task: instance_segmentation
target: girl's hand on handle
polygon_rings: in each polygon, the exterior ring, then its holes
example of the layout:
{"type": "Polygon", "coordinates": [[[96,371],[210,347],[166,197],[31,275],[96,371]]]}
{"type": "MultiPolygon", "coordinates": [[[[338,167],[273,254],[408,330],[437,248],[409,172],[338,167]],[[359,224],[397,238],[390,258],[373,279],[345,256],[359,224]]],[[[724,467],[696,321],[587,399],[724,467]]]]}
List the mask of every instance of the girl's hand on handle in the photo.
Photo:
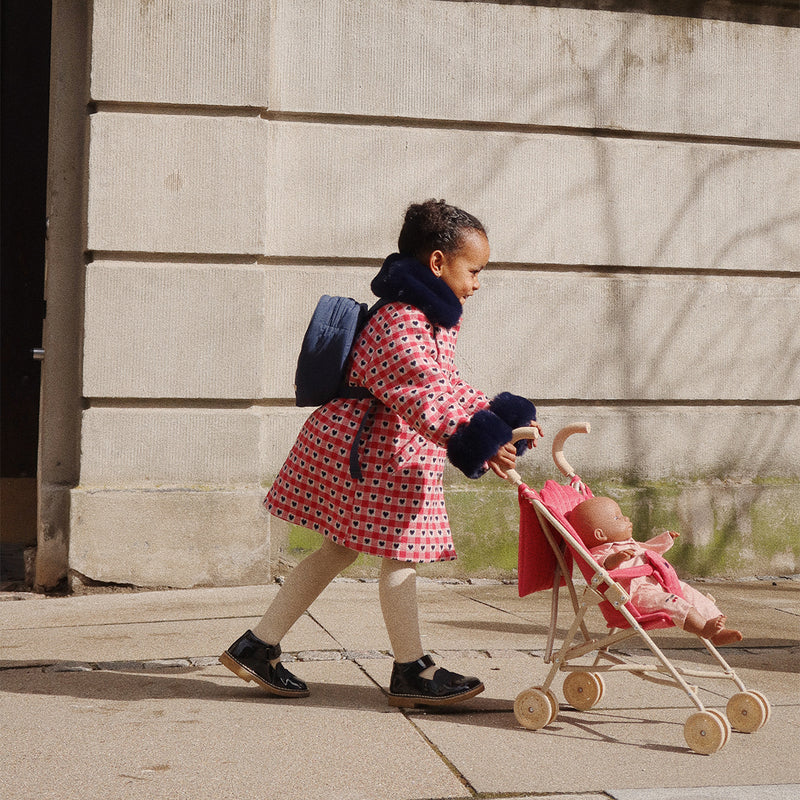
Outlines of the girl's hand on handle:
{"type": "Polygon", "coordinates": [[[514,469],[516,462],[516,450],[513,444],[507,443],[499,448],[496,454],[487,462],[492,471],[501,478],[505,479],[507,471],[514,469]]]}
{"type": "Polygon", "coordinates": [[[538,439],[544,436],[544,432],[539,423],[532,420],[528,426],[535,429],[538,433],[538,435],[528,439],[528,448],[536,447],[538,439]]]}
{"type": "Polygon", "coordinates": [[[531,421],[527,427],[520,428],[513,430],[512,442],[515,443],[525,438],[528,443],[528,448],[536,447],[538,439],[544,436],[543,430],[538,422],[531,421]]]}
{"type": "Polygon", "coordinates": [[[527,440],[528,447],[535,447],[538,438],[544,435],[541,426],[532,420],[528,427],[518,428],[513,431],[511,442],[502,446],[494,457],[487,462],[492,471],[502,479],[513,479],[517,484],[521,480],[515,471],[516,457],[516,450],[515,443],[523,439],[527,440]]]}

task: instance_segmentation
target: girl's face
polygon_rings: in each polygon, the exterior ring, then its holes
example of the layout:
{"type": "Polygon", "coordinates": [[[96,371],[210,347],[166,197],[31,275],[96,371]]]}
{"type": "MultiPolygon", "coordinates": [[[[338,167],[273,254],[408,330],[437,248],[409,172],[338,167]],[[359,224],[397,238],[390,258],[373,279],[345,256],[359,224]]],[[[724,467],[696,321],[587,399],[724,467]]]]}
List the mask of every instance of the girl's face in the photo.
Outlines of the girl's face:
{"type": "Polygon", "coordinates": [[[474,229],[467,229],[463,235],[461,247],[456,252],[446,253],[438,249],[429,256],[430,266],[434,274],[442,278],[462,304],[481,287],[478,276],[489,260],[490,250],[487,237],[482,233],[474,229]]]}

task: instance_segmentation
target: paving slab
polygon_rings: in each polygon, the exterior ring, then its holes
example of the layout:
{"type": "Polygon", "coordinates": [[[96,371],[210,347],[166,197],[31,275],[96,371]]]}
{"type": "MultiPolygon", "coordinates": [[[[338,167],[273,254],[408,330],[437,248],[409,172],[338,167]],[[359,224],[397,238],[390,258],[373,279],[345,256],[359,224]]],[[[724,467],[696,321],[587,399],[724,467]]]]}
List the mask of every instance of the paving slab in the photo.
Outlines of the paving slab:
{"type": "Polygon", "coordinates": [[[729,786],[717,787],[693,787],[626,790],[608,790],[607,794],[616,800],[795,800],[800,794],[800,784],[787,784],[785,785],[757,785],[733,787],[729,786]]]}
{"type": "Polygon", "coordinates": [[[63,800],[67,798],[240,798],[281,796],[289,798],[392,798],[465,796],[464,786],[413,726],[398,712],[389,710],[380,691],[353,662],[304,663],[304,675],[314,684],[314,696],[303,700],[275,700],[248,686],[222,667],[157,671],[49,673],[30,669],[0,672],[0,711],[6,731],[0,761],[0,797],[63,800]]]}
{"type": "MultiPolygon", "coordinates": [[[[535,641],[527,620],[510,618],[508,612],[473,599],[467,591],[457,591],[458,585],[419,580],[418,607],[424,646],[429,649],[436,647],[471,650],[475,649],[541,647],[541,641],[535,641]]],[[[388,650],[390,646],[381,614],[377,582],[369,582],[350,585],[346,594],[324,592],[309,609],[310,616],[348,649],[358,642],[373,649],[388,650]],[[359,605],[359,614],[353,614],[353,602],[359,605]]],[[[542,598],[536,598],[536,605],[543,605],[542,598]]]]}
{"type": "Polygon", "coordinates": [[[0,593],[0,629],[61,627],[75,625],[151,622],[156,620],[221,619],[246,616],[261,616],[279,589],[277,584],[260,586],[207,588],[179,590],[116,592],[111,591],[92,594],[54,597],[33,593],[0,593]]]}
{"type": "MultiPolygon", "coordinates": [[[[67,628],[36,635],[30,634],[24,639],[17,634],[8,636],[7,653],[12,657],[10,661],[0,661],[1,665],[10,666],[33,662],[45,664],[61,661],[76,661],[93,663],[172,658],[217,656],[254,623],[254,619],[245,621],[244,625],[239,621],[196,621],[177,623],[132,624],[124,626],[102,626],[88,633],[79,627],[67,628]]],[[[330,636],[307,618],[302,618],[284,641],[288,652],[340,649],[330,636]]]]}
{"type": "MultiPolygon", "coordinates": [[[[723,586],[725,602],[753,632],[740,647],[725,648],[725,657],[749,687],[763,692],[772,702],[772,719],[756,735],[733,734],[723,751],[705,758],[686,749],[682,725],[693,707],[681,692],[623,675],[608,675],[606,696],[595,710],[580,713],[564,704],[559,675],[553,685],[562,705],[557,719],[541,732],[522,729],[513,717],[513,701],[520,690],[542,682],[549,669],[543,658],[549,611],[549,592],[519,599],[513,584],[419,581],[419,604],[423,641],[440,665],[484,679],[485,693],[447,711],[389,709],[382,689],[387,688],[392,664],[375,582],[335,581],[311,607],[282,643],[293,670],[310,683],[312,697],[293,701],[271,698],[216,664],[216,656],[246,628],[258,622],[277,586],[93,595],[0,602],[0,712],[5,742],[0,757],[0,797],[27,798],[239,798],[280,792],[294,800],[341,797],[350,800],[506,797],[645,800],[697,797],[784,800],[800,782],[800,625],[800,594],[794,586],[756,584],[723,586]]],[[[710,666],[696,639],[670,632],[662,641],[671,660],[685,666],[710,666]]],[[[724,709],[731,684],[702,686],[701,697],[708,706],[724,709]]],[[[632,644],[630,654],[651,656],[632,644]]]]}
{"type": "MultiPolygon", "coordinates": [[[[800,782],[800,765],[795,757],[800,743],[800,676],[795,672],[765,672],[749,669],[737,670],[746,684],[763,692],[772,702],[773,712],[769,723],[754,735],[733,733],[726,747],[712,756],[699,756],[688,749],[683,738],[683,724],[694,708],[683,693],[673,688],[650,684],[629,675],[608,675],[606,695],[598,708],[581,713],[564,704],[560,677],[553,685],[562,705],[555,723],[537,732],[522,729],[513,718],[513,700],[519,690],[542,681],[548,669],[541,659],[530,656],[528,660],[497,658],[451,658],[443,663],[454,670],[479,675],[488,686],[485,693],[449,711],[415,710],[407,714],[478,793],[591,792],[606,791],[609,786],[622,787],[748,785],[764,781],[774,784],[800,782]]],[[[728,697],[735,691],[730,681],[714,682],[700,692],[704,704],[724,710],[728,697]]],[[[386,681],[389,665],[376,662],[362,664],[378,682],[386,681]]],[[[683,650],[667,654],[676,664],[689,667],[692,662],[682,660],[683,650]]]]}
{"type": "MultiPolygon", "coordinates": [[[[32,663],[46,664],[61,661],[87,662],[91,663],[210,656],[218,655],[247,629],[257,622],[257,617],[227,619],[135,622],[119,624],[93,624],[89,626],[74,625],[36,629],[19,629],[3,631],[0,666],[16,666],[32,663]]],[[[302,617],[283,643],[288,651],[339,649],[337,643],[308,617],[302,617]]]]}

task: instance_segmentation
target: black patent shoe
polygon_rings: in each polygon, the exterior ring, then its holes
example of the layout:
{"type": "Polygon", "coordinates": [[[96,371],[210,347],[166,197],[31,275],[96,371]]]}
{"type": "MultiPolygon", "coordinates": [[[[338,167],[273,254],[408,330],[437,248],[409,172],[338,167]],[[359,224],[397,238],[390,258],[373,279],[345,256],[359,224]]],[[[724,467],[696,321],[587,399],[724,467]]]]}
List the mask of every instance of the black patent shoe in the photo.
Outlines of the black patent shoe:
{"type": "Polygon", "coordinates": [[[291,673],[279,662],[274,666],[269,662],[281,656],[280,645],[269,645],[263,642],[249,630],[234,643],[219,658],[220,663],[247,682],[253,681],[268,693],[282,697],[307,697],[310,693],[306,684],[291,673]]]}
{"type": "Polygon", "coordinates": [[[399,663],[395,662],[392,671],[388,701],[391,706],[412,707],[419,705],[434,706],[442,706],[457,703],[470,698],[484,691],[485,687],[479,678],[464,676],[439,667],[431,679],[421,678],[420,673],[435,664],[430,655],[425,655],[415,662],[399,663]]]}

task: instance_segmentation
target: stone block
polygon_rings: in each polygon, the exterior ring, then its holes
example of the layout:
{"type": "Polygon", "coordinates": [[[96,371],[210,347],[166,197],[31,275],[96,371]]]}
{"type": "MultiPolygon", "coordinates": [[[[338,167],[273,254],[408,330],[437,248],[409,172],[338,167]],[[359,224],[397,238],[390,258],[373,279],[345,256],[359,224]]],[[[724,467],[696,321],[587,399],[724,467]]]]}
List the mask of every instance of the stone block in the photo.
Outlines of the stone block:
{"type": "Polygon", "coordinates": [[[304,422],[315,409],[309,408],[303,408],[270,406],[260,409],[261,429],[261,441],[260,452],[261,456],[260,473],[262,481],[270,483],[277,473],[287,456],[304,422]]]}
{"type": "Polygon", "coordinates": [[[266,161],[265,125],[257,118],[118,113],[98,113],[91,116],[88,195],[88,246],[89,250],[188,253],[256,254],[264,249],[262,227],[266,161]]]}
{"type": "Polygon", "coordinates": [[[528,3],[459,3],[412,0],[390,3],[379,0],[314,0],[301,3],[283,0],[275,4],[272,111],[276,111],[621,130],[687,135],[798,140],[800,100],[796,70],[800,30],[672,16],[544,7],[528,3]]]}
{"type": "Polygon", "coordinates": [[[170,0],[155,2],[136,0],[95,0],[93,8],[91,94],[94,100],[126,102],[266,107],[268,103],[269,53],[269,6],[258,0],[170,0]]]}
{"type": "MultiPolygon", "coordinates": [[[[537,404],[538,418],[545,431],[545,439],[519,460],[519,471],[527,480],[540,481],[559,476],[551,457],[552,438],[562,427],[587,420],[593,428],[590,435],[575,435],[568,440],[567,457],[575,470],[591,478],[624,482],[671,480],[734,480],[771,479],[800,480],[800,409],[782,406],[715,405],[708,403],[664,405],[630,403],[611,406],[597,401],[574,402],[542,401],[535,393],[528,395],[537,404]]],[[[262,474],[264,483],[270,483],[284,462],[309,409],[264,409],[262,423],[262,474]]],[[[479,490],[496,481],[491,475],[474,483],[448,464],[445,475],[448,484],[479,490]]]]}
{"type": "Polygon", "coordinates": [[[260,479],[260,414],[253,409],[179,408],[99,408],[84,411],[82,431],[81,485],[85,487],[169,487],[198,488],[256,484],[260,479]]]}
{"type": "Polygon", "coordinates": [[[129,584],[146,587],[175,587],[243,585],[268,583],[270,579],[270,539],[269,516],[262,506],[263,492],[260,488],[243,488],[233,491],[199,491],[97,490],[78,487],[71,492],[71,527],[69,547],[69,569],[95,581],[129,584]]]}
{"type": "Polygon", "coordinates": [[[42,481],[39,486],[39,510],[40,520],[35,569],[35,588],[50,589],[56,587],[67,576],[70,530],[69,526],[70,516],[70,489],[62,484],[55,484],[42,481]]]}
{"type": "Polygon", "coordinates": [[[267,255],[320,257],[356,255],[382,258],[393,250],[407,203],[439,196],[476,214],[488,228],[494,261],[526,264],[764,271],[792,271],[800,250],[800,206],[796,190],[800,169],[795,150],[510,132],[272,122],[270,128],[268,207],[265,238],[267,255]],[[298,209],[302,209],[303,224],[298,224],[298,209]]]}
{"type": "MultiPolygon", "coordinates": [[[[613,497],[634,523],[635,538],[643,540],[669,529],[681,534],[667,556],[682,577],[711,577],[743,580],[757,576],[795,576],[800,568],[799,483],[731,481],[700,482],[682,481],[642,481],[632,484],[616,479],[604,480],[584,472],[580,473],[594,493],[613,497]]],[[[445,487],[448,514],[458,557],[455,561],[419,565],[420,577],[442,579],[508,579],[517,577],[520,510],[514,488],[501,483],[493,474],[469,485],[449,485],[445,487]]],[[[293,536],[292,560],[296,561],[319,547],[318,536],[311,534],[305,539],[293,536]]],[[[345,573],[351,577],[378,577],[379,568],[374,559],[360,559],[345,573]]],[[[526,480],[532,488],[540,489],[544,480],[526,480]]]]}
{"type": "Polygon", "coordinates": [[[262,269],[242,265],[106,262],[95,262],[87,267],[84,354],[84,395],[88,397],[163,398],[261,398],[266,359],[265,324],[266,283],[262,269]]]}
{"type": "MultiPolygon", "coordinates": [[[[800,330],[794,322],[800,297],[800,285],[795,279],[738,275],[623,275],[561,271],[528,271],[507,266],[489,267],[481,276],[481,288],[465,307],[457,357],[464,378],[488,393],[511,390],[543,400],[576,399],[601,403],[609,401],[792,401],[800,397],[800,375],[796,361],[800,352],[800,330]]],[[[369,281],[377,270],[376,266],[328,268],[293,267],[267,268],[268,342],[265,384],[267,397],[292,400],[295,364],[306,326],[320,294],[346,294],[371,303],[369,281]]]]}
{"type": "Polygon", "coordinates": [[[796,401],[800,396],[800,329],[796,323],[800,297],[800,283],[796,279],[714,275],[609,275],[557,272],[534,272],[489,268],[482,277],[482,289],[466,304],[459,344],[463,375],[472,383],[493,392],[508,388],[543,400],[574,399],[597,402],[612,401],[796,401]],[[493,317],[502,322],[488,326],[493,317]]]}
{"type": "MultiPolygon", "coordinates": [[[[564,447],[564,454],[574,470],[588,482],[635,486],[649,481],[665,488],[667,483],[678,481],[708,485],[715,485],[759,480],[778,486],[794,484],[796,493],[800,474],[800,410],[796,407],[698,404],[694,405],[623,405],[538,403],[536,412],[546,434],[536,449],[527,452],[518,462],[518,472],[534,486],[549,478],[562,479],[551,458],[552,441],[558,430],[575,422],[590,422],[591,434],[577,434],[570,437],[564,447]]],[[[478,487],[448,465],[447,482],[478,487]]]]}

